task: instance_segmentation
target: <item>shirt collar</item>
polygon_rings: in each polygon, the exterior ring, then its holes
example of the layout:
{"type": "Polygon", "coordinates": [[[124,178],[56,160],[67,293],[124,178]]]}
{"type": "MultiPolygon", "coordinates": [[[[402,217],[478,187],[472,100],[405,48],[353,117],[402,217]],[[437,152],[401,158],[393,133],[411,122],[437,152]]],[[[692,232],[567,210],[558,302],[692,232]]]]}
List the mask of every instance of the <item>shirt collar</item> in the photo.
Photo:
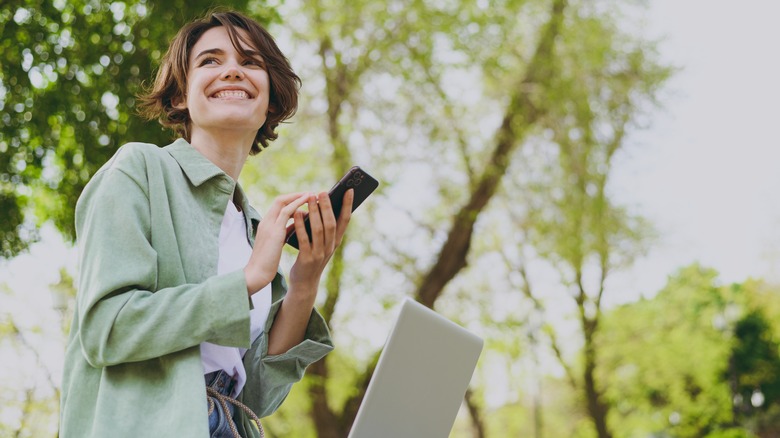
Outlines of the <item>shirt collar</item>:
{"type": "Polygon", "coordinates": [[[192,184],[196,187],[213,178],[220,176],[231,183],[230,192],[234,194],[236,200],[241,207],[243,212],[252,231],[249,235],[253,236],[261,217],[250,205],[248,199],[240,185],[236,182],[217,166],[199,152],[193,147],[183,138],[180,138],[164,148],[177,162],[192,184]]]}
{"type": "Polygon", "coordinates": [[[247,221],[247,223],[250,228],[249,236],[250,234],[252,242],[254,244],[254,235],[261,219],[260,215],[249,203],[248,199],[240,185],[237,184],[235,191],[235,198],[241,207],[247,221]]]}
{"type": "Polygon", "coordinates": [[[192,184],[197,187],[206,181],[217,176],[222,175],[228,176],[223,171],[189,144],[186,140],[180,138],[164,148],[178,163],[192,184]]]}

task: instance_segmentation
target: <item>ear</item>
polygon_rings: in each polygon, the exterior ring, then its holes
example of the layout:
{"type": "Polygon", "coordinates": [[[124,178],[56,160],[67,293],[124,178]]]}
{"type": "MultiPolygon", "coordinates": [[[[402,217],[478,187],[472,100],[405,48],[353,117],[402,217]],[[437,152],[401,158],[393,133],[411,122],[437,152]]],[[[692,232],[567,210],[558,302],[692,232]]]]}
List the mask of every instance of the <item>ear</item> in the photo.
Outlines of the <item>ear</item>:
{"type": "Polygon", "coordinates": [[[177,109],[183,110],[187,109],[186,99],[186,95],[181,97],[178,96],[171,100],[171,102],[172,106],[177,109]]]}

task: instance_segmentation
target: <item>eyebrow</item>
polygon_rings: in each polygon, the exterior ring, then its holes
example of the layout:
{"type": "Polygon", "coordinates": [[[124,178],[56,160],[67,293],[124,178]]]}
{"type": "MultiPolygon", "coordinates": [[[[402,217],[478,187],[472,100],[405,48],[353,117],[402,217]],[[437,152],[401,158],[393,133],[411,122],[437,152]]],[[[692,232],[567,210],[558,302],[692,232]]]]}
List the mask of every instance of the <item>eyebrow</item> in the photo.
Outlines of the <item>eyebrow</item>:
{"type": "MultiPolygon", "coordinates": [[[[193,61],[198,59],[203,56],[211,54],[220,55],[224,54],[223,50],[219,48],[214,48],[210,49],[207,49],[200,52],[193,58],[193,61]]],[[[244,50],[244,53],[250,57],[256,58],[259,60],[265,62],[259,51],[253,50],[244,50]]]]}
{"type": "Polygon", "coordinates": [[[225,52],[221,49],[217,48],[213,48],[211,49],[207,49],[200,52],[194,59],[197,59],[205,55],[210,54],[221,54],[225,52]]]}

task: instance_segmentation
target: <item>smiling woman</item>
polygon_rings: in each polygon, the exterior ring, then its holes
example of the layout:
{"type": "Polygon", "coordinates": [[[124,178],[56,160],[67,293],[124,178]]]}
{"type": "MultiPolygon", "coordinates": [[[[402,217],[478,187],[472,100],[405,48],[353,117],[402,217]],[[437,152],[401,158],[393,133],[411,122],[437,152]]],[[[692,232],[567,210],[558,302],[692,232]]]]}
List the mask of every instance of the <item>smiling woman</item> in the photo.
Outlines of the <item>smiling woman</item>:
{"type": "Polygon", "coordinates": [[[63,371],[60,435],[64,437],[209,436],[213,437],[264,436],[258,418],[275,412],[309,364],[320,359],[333,349],[327,325],[314,307],[319,281],[349,222],[353,193],[347,191],[340,215],[336,219],[327,193],[292,193],[278,196],[261,220],[236,181],[248,157],[277,137],[274,129],[296,111],[299,80],[269,34],[253,20],[237,12],[217,12],[184,26],[171,43],[152,89],[141,98],[143,114],[173,129],[180,138],[163,148],[141,142],[123,145],[86,186],[76,206],[76,228],[80,257],[79,286],[63,371]],[[300,249],[287,281],[278,269],[289,220],[293,218],[300,249]],[[308,236],[301,207],[307,206],[312,237],[308,236]]]}
{"type": "Polygon", "coordinates": [[[229,159],[236,165],[226,172],[236,180],[243,162],[239,157],[246,157],[250,150],[217,150],[207,146],[213,144],[212,139],[219,139],[219,144],[238,144],[252,146],[260,128],[265,124],[269,106],[269,76],[258,52],[247,47],[248,35],[244,30],[237,30],[236,41],[231,41],[231,35],[224,26],[208,29],[190,51],[196,54],[189,62],[186,92],[182,98],[177,98],[173,106],[179,110],[187,111],[190,117],[189,142],[197,149],[213,161],[229,159]]]}
{"type": "MultiPolygon", "coordinates": [[[[192,85],[188,80],[188,73],[197,76],[199,69],[215,70],[211,74],[227,74],[263,71],[267,78],[267,93],[264,97],[268,106],[265,122],[258,131],[250,153],[255,154],[276,138],[275,128],[283,121],[293,116],[297,108],[300,80],[270,34],[260,26],[250,26],[239,16],[214,14],[213,21],[208,28],[192,23],[184,27],[180,33],[183,37],[172,40],[170,51],[165,56],[152,89],[144,96],[140,97],[139,110],[142,115],[150,119],[159,119],[163,125],[172,129],[186,140],[190,140],[190,112],[186,107],[189,91],[187,87],[192,85]],[[239,67],[238,70],[225,71],[225,62],[232,63],[228,67],[239,67]]],[[[236,81],[240,78],[229,78],[236,81]]]]}

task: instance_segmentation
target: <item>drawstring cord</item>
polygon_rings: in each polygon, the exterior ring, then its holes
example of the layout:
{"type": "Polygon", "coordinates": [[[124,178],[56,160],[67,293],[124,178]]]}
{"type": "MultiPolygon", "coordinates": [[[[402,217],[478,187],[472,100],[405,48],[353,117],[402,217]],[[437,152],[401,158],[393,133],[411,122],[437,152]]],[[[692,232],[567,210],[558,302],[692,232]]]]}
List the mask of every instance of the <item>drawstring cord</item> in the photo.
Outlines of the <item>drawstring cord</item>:
{"type": "MultiPolygon", "coordinates": [[[[238,432],[235,424],[231,416],[226,414],[230,411],[227,403],[230,403],[244,411],[256,425],[261,438],[265,438],[264,430],[257,415],[248,407],[237,400],[222,394],[212,387],[207,386],[206,389],[208,395],[217,399],[220,403],[226,415],[229,426],[233,434],[234,438],[241,438],[238,432]]],[[[209,414],[214,410],[213,401],[209,399],[210,404],[209,409],[209,414]]]]}

